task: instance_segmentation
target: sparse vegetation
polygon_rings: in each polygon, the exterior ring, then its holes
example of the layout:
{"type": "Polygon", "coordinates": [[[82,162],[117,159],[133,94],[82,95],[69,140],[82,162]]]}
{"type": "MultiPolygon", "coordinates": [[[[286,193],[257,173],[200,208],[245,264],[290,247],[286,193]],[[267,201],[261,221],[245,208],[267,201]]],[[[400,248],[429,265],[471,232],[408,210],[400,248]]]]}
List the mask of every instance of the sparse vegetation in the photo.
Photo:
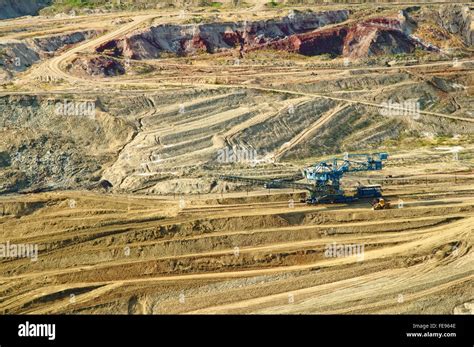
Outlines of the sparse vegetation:
{"type": "Polygon", "coordinates": [[[150,65],[149,65],[142,64],[138,65],[133,69],[137,74],[142,75],[148,74],[154,71],[155,69],[154,67],[150,65]]]}
{"type": "Polygon", "coordinates": [[[276,0],[271,0],[270,2],[266,3],[266,6],[272,8],[281,7],[282,5],[282,3],[281,3],[276,0]]]}

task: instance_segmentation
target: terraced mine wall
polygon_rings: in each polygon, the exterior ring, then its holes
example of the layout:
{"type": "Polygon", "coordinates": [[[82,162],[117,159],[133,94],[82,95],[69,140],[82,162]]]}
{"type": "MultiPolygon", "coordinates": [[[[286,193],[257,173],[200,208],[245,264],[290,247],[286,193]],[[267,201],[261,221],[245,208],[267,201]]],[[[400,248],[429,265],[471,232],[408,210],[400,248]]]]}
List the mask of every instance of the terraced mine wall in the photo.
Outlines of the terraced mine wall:
{"type": "MultiPolygon", "coordinates": [[[[451,135],[472,133],[473,129],[470,123],[422,115],[416,120],[400,116],[383,116],[377,108],[320,98],[304,100],[294,99],[292,113],[288,112],[289,100],[282,94],[265,94],[268,104],[261,104],[262,92],[238,90],[230,92],[225,89],[195,89],[190,91],[116,95],[44,96],[5,96],[0,98],[0,192],[30,191],[50,189],[88,188],[103,179],[112,183],[114,189],[127,192],[142,191],[168,194],[198,191],[204,193],[225,191],[227,186],[217,184],[209,172],[216,170],[244,170],[246,166],[237,168],[231,164],[218,163],[218,150],[226,146],[256,149],[259,158],[269,153],[281,153],[282,161],[340,152],[368,150],[408,132],[414,136],[426,132],[451,135]],[[57,103],[89,102],[95,105],[94,117],[58,112],[57,103]],[[185,106],[185,112],[181,112],[177,99],[185,106]]],[[[373,73],[369,76],[350,75],[338,81],[315,81],[304,85],[304,91],[312,92],[337,90],[341,88],[382,88],[388,85],[401,84],[393,94],[393,98],[417,97],[422,110],[432,103],[443,110],[451,107],[436,87],[428,83],[410,84],[406,72],[389,76],[373,73]]],[[[281,168],[273,165],[247,169],[251,172],[274,172],[280,174],[281,168]]],[[[374,102],[380,104],[386,100],[383,94],[375,96],[374,102]]],[[[458,96],[458,102],[465,100],[458,96]]]]}
{"type": "MultiPolygon", "coordinates": [[[[138,60],[163,58],[169,55],[182,56],[196,55],[200,53],[216,53],[239,49],[241,56],[250,51],[266,49],[285,51],[310,56],[325,54],[355,58],[360,58],[388,54],[413,53],[417,48],[429,51],[439,51],[436,46],[424,42],[411,35],[416,24],[406,11],[400,11],[398,16],[390,18],[381,17],[349,24],[342,23],[349,18],[349,10],[315,12],[295,12],[276,20],[214,23],[190,25],[164,25],[154,26],[104,43],[96,48],[96,52],[117,58],[126,58],[138,60]]],[[[111,76],[126,73],[119,61],[100,56],[98,57],[76,59],[74,65],[90,75],[98,75],[103,74],[111,76]]]]}
{"type": "Polygon", "coordinates": [[[340,10],[314,13],[310,12],[304,13],[296,12],[291,15],[275,20],[214,23],[195,25],[162,25],[139,31],[125,37],[107,42],[96,49],[97,52],[117,57],[124,57],[134,59],[148,59],[159,58],[164,53],[173,53],[177,55],[186,55],[200,52],[216,53],[223,50],[240,47],[242,49],[257,46],[295,34],[307,32],[327,25],[341,22],[347,20],[349,16],[349,10],[340,10]]]}
{"type": "Polygon", "coordinates": [[[473,45],[474,41],[474,17],[470,6],[457,4],[451,4],[440,7],[437,13],[436,19],[438,23],[448,31],[453,34],[459,34],[467,45],[473,45]]]}
{"type": "Polygon", "coordinates": [[[395,20],[390,20],[383,18],[376,20],[368,21],[349,26],[344,26],[314,31],[302,34],[296,34],[277,41],[262,45],[248,48],[252,50],[266,48],[288,51],[310,56],[326,54],[355,58],[366,57],[376,55],[388,54],[411,53],[418,47],[429,50],[433,49],[416,41],[404,32],[402,22],[395,20]]]}
{"type": "Polygon", "coordinates": [[[13,72],[24,71],[28,69],[33,64],[51,55],[60,50],[96,36],[102,32],[101,30],[82,30],[63,34],[46,36],[20,40],[0,40],[0,84],[2,81],[2,70],[8,75],[13,72]]]}
{"type": "Polygon", "coordinates": [[[0,0],[0,19],[5,19],[18,17],[28,15],[37,15],[39,10],[47,6],[51,3],[51,0],[0,0]]]}

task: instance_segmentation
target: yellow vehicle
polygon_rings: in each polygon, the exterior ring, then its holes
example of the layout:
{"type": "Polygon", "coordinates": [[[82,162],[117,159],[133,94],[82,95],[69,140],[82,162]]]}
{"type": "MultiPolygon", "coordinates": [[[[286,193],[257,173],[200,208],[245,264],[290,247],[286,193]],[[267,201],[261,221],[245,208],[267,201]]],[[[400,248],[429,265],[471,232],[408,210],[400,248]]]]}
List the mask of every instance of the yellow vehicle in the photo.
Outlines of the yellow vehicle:
{"type": "Polygon", "coordinates": [[[390,209],[391,207],[390,202],[387,201],[386,202],[384,198],[377,198],[373,200],[371,204],[373,209],[373,210],[390,209]]]}

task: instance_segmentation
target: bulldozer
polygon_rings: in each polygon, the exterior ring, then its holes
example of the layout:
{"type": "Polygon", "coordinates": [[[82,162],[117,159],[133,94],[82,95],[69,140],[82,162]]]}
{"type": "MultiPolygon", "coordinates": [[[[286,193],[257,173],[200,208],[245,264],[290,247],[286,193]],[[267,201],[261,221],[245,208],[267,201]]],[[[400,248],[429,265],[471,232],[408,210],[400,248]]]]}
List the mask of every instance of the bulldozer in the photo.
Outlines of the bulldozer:
{"type": "Polygon", "coordinates": [[[373,200],[371,204],[374,211],[375,210],[389,209],[391,208],[391,204],[383,198],[377,198],[373,200]]]}

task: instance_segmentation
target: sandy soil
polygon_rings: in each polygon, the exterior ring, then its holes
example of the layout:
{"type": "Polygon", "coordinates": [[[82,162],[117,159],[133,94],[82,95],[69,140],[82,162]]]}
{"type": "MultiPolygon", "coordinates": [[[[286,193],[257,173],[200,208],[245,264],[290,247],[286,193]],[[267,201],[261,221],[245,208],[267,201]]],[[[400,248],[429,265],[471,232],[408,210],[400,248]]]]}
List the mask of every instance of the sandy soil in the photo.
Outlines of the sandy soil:
{"type": "MultiPolygon", "coordinates": [[[[89,55],[100,44],[151,25],[185,22],[178,11],[146,11],[63,19],[45,18],[23,19],[0,22],[0,33],[5,40],[35,37],[41,33],[63,33],[81,29],[102,29],[105,34],[67,48],[15,75],[13,82],[0,91],[0,96],[97,96],[106,106],[98,115],[105,130],[112,127],[127,140],[117,140],[100,170],[100,177],[111,181],[115,187],[110,193],[85,190],[69,190],[0,196],[0,243],[38,245],[38,259],[8,257],[0,258],[0,313],[112,313],[116,314],[231,313],[459,313],[473,306],[474,261],[473,257],[474,187],[472,131],[472,55],[454,62],[442,57],[405,66],[368,66],[363,62],[297,56],[279,52],[249,54],[236,64],[237,52],[134,61],[125,75],[108,79],[71,73],[69,65],[74,58],[89,55]],[[454,160],[451,151],[432,147],[394,149],[384,171],[369,177],[347,177],[347,183],[383,183],[385,196],[392,202],[393,209],[373,212],[368,201],[345,204],[310,206],[300,202],[306,192],[295,190],[266,190],[261,187],[244,187],[228,193],[229,185],[219,182],[216,190],[209,189],[218,173],[258,177],[291,175],[316,159],[309,156],[336,138],[340,141],[314,157],[345,150],[350,143],[371,145],[397,125],[399,130],[454,132],[463,136],[461,160],[454,160]],[[223,146],[249,144],[267,150],[274,163],[255,167],[229,165],[200,169],[223,146]],[[420,112],[422,123],[404,119],[400,124],[379,115],[380,102],[395,94],[402,99],[414,95],[437,101],[420,112]],[[326,248],[332,245],[355,245],[364,249],[356,256],[327,257],[326,248]],[[462,86],[450,92],[433,85],[432,78],[441,76],[462,86]],[[137,73],[142,64],[152,68],[150,73],[137,73]],[[118,17],[125,19],[121,25],[111,23],[118,17]],[[296,110],[295,116],[288,115],[290,106],[296,110]],[[126,122],[133,130],[120,128],[126,122]],[[160,162],[159,174],[153,167],[160,162]]],[[[220,12],[218,20],[267,19],[287,12],[265,9],[256,2],[252,8],[220,12]]],[[[3,128],[2,142],[23,144],[22,134],[3,128]]],[[[365,18],[374,15],[364,10],[357,15],[365,18]]],[[[386,11],[395,13],[402,5],[394,5],[386,11]]],[[[94,136],[85,151],[93,152],[94,136]]],[[[72,124],[68,131],[83,129],[72,124]]],[[[212,17],[214,12],[198,15],[212,17]]]]}
{"type": "MultiPolygon", "coordinates": [[[[474,214],[473,172],[455,174],[405,176],[404,181],[393,180],[383,187],[394,209],[374,212],[366,200],[351,204],[309,206],[299,202],[302,192],[257,190],[246,193],[176,197],[103,194],[73,191],[2,197],[1,242],[15,244],[37,244],[39,248],[38,260],[24,259],[4,259],[1,263],[1,294],[0,311],[7,313],[453,313],[455,308],[472,301],[473,259],[472,247],[474,214]],[[333,243],[337,245],[364,245],[363,255],[328,257],[324,249],[333,243]],[[294,198],[294,206],[287,202],[294,198]]],[[[384,174],[400,171],[393,165],[384,174]]]]}

